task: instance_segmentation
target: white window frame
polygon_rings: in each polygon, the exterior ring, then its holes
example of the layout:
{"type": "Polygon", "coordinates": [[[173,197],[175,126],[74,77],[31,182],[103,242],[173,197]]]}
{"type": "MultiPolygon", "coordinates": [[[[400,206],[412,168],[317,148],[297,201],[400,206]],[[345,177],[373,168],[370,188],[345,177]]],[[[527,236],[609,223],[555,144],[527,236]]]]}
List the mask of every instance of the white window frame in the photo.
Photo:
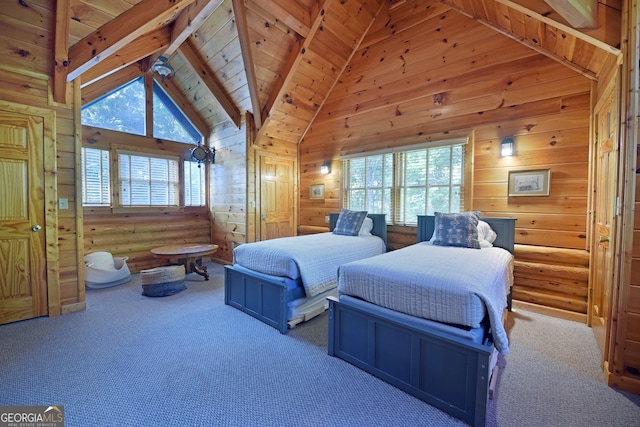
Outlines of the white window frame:
{"type": "Polygon", "coordinates": [[[184,207],[202,207],[207,205],[206,194],[206,174],[207,168],[202,165],[189,160],[183,160],[183,174],[184,180],[182,187],[184,194],[184,207]],[[193,174],[194,172],[199,174],[197,181],[193,174]],[[198,182],[197,186],[194,184],[198,182]]]}
{"type": "Polygon", "coordinates": [[[91,147],[82,147],[81,158],[82,164],[81,168],[82,180],[82,206],[111,206],[110,154],[110,150],[91,147]],[[97,187],[97,194],[89,194],[88,189],[90,186],[89,180],[91,179],[87,174],[89,158],[87,154],[91,154],[93,158],[99,162],[98,170],[92,167],[92,174],[97,174],[97,177],[92,184],[97,187]]]}
{"type": "MultiPolygon", "coordinates": [[[[374,213],[387,213],[387,223],[395,225],[413,225],[417,224],[417,219],[407,218],[406,194],[409,189],[423,189],[426,203],[422,212],[417,214],[430,215],[434,213],[429,204],[429,189],[449,187],[449,206],[447,211],[456,212],[467,210],[469,197],[465,197],[465,184],[469,181],[471,168],[466,146],[469,139],[465,137],[395,148],[343,156],[343,206],[349,209],[362,209],[374,213]],[[462,170],[456,175],[453,167],[449,166],[449,184],[436,184],[428,182],[428,156],[429,150],[441,150],[445,147],[451,148],[462,146],[461,156],[462,170]],[[382,156],[388,159],[382,163],[383,177],[388,166],[389,159],[392,159],[391,184],[383,179],[381,185],[369,186],[365,176],[365,187],[353,187],[351,183],[350,168],[352,160],[365,158],[365,162],[382,156]],[[408,152],[418,152],[423,150],[427,159],[426,165],[427,171],[424,185],[408,185],[405,180],[408,165],[406,160],[408,152]],[[364,192],[364,206],[355,206],[352,202],[352,195],[355,191],[364,192]],[[373,193],[380,195],[382,190],[382,199],[373,201],[368,199],[373,193]],[[454,197],[459,197],[459,206],[452,205],[452,201],[458,200],[454,197]],[[457,176],[458,181],[452,182],[451,175],[457,176]],[[452,194],[455,188],[460,190],[457,196],[452,194]],[[382,211],[376,207],[383,205],[382,211]]],[[[365,168],[365,175],[368,166],[367,162],[365,168]]]]}

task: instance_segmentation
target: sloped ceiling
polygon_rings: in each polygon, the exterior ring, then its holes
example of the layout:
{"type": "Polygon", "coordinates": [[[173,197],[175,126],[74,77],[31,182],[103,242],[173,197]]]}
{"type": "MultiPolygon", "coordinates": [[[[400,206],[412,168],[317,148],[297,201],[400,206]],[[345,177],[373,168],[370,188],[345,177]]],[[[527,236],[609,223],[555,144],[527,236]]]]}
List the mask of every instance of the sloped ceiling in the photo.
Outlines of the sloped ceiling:
{"type": "Polygon", "coordinates": [[[83,102],[88,102],[149,71],[152,64],[160,55],[167,56],[175,71],[175,78],[161,83],[200,129],[207,132],[221,125],[239,126],[244,114],[250,111],[258,128],[257,139],[267,139],[300,142],[364,38],[378,40],[390,36],[395,29],[379,25],[372,27],[377,16],[387,14],[391,8],[412,4],[417,19],[434,8],[447,8],[470,18],[554,60],[591,79],[597,80],[605,66],[620,59],[619,45],[621,0],[576,0],[587,10],[596,11],[590,16],[577,10],[553,9],[554,0],[238,0],[58,0],[56,4],[56,60],[54,76],[54,97],[61,101],[66,95],[65,82],[80,77],[83,102]],[[576,29],[569,24],[577,18],[593,23],[592,28],[576,29]]]}

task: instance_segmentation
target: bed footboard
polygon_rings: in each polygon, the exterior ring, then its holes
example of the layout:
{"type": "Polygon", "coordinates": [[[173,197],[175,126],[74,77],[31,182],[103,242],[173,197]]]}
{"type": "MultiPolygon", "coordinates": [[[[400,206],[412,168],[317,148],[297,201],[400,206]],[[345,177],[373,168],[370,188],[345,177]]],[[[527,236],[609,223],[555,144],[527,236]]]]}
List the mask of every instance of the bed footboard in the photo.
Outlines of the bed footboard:
{"type": "Polygon", "coordinates": [[[479,345],[438,330],[423,326],[406,315],[368,303],[355,305],[343,302],[335,298],[329,298],[329,324],[328,355],[338,357],[428,403],[472,425],[485,426],[490,373],[490,360],[494,345],[489,341],[479,345]]]}
{"type": "Polygon", "coordinates": [[[288,333],[287,306],[288,301],[286,285],[272,281],[258,275],[255,276],[235,269],[231,266],[225,266],[225,303],[246,313],[277,329],[283,334],[288,333]]]}

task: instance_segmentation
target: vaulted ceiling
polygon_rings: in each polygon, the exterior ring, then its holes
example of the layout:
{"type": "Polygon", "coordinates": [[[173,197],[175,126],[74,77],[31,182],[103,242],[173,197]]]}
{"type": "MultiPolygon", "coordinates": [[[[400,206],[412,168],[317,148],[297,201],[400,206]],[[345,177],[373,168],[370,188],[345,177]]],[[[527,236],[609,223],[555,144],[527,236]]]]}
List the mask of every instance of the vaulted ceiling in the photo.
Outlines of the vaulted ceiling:
{"type": "Polygon", "coordinates": [[[606,65],[620,60],[621,0],[517,0],[147,0],[57,0],[54,98],[64,101],[66,82],[80,77],[84,104],[147,72],[159,56],[168,57],[176,76],[161,83],[200,129],[207,134],[216,127],[230,123],[239,127],[245,112],[251,113],[257,128],[256,137],[300,143],[342,74],[364,43],[369,45],[393,34],[396,28],[375,17],[387,15],[390,9],[404,8],[407,13],[404,25],[418,25],[429,17],[452,10],[542,54],[593,80],[597,80],[606,65]]]}

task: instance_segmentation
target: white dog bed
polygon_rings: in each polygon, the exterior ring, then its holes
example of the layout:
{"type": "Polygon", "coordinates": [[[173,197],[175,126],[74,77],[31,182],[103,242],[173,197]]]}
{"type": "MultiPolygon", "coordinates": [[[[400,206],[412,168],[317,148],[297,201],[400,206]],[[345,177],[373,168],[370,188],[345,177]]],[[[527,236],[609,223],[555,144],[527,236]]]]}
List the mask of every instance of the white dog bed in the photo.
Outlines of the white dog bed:
{"type": "Polygon", "coordinates": [[[89,289],[97,289],[114,286],[128,282],[131,278],[131,274],[127,265],[128,257],[113,257],[111,253],[107,252],[95,252],[84,256],[85,270],[85,286],[89,289]]]}

